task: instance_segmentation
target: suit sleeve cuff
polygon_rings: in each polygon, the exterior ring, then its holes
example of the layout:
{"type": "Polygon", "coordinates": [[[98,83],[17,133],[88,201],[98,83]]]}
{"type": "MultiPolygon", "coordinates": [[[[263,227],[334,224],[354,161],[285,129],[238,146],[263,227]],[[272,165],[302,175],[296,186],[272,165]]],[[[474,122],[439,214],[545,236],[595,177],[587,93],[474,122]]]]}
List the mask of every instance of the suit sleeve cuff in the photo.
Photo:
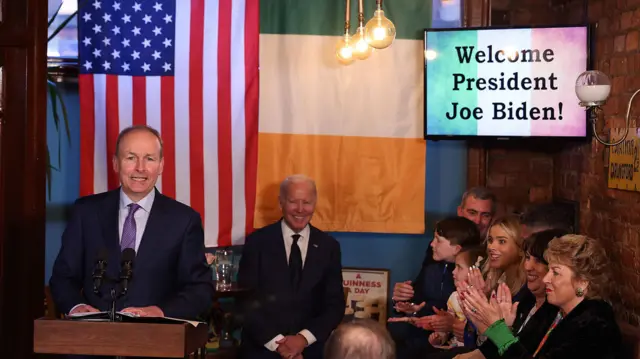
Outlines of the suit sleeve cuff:
{"type": "Polygon", "coordinates": [[[81,304],[78,304],[71,308],[67,314],[71,314],[75,309],[83,305],[86,305],[83,303],[79,303],[81,304]]]}
{"type": "Polygon", "coordinates": [[[272,340],[265,344],[265,347],[269,350],[273,352],[275,352],[280,344],[276,343],[285,337],[279,333],[277,336],[272,339],[272,340]]]}
{"type": "Polygon", "coordinates": [[[307,345],[307,346],[311,345],[317,341],[317,339],[309,330],[305,329],[302,329],[298,334],[302,335],[306,340],[308,344],[307,345]]]}

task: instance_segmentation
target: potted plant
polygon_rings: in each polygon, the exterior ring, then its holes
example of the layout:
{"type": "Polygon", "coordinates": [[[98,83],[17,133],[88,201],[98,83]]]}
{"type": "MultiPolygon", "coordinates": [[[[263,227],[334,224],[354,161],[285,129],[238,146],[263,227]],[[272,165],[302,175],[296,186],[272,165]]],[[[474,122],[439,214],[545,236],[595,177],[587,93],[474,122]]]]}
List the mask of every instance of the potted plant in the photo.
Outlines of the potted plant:
{"type": "MultiPolygon", "coordinates": [[[[62,78],[55,73],[58,67],[52,67],[48,66],[47,79],[47,85],[53,120],[58,136],[59,144],[61,141],[61,127],[63,127],[70,146],[71,142],[68,115],[65,103],[58,85],[62,78]]],[[[47,144],[46,173],[47,188],[49,195],[49,200],[51,200],[52,180],[52,170],[60,171],[62,163],[60,145],[58,146],[57,157],[58,167],[53,166],[51,160],[51,153],[47,144]]],[[[48,43],[52,41],[59,32],[64,29],[73,18],[77,15],[78,11],[76,10],[61,23],[53,29],[47,39],[48,43]]],[[[63,2],[61,2],[56,11],[48,21],[48,28],[52,27],[62,7],[63,2]]]]}

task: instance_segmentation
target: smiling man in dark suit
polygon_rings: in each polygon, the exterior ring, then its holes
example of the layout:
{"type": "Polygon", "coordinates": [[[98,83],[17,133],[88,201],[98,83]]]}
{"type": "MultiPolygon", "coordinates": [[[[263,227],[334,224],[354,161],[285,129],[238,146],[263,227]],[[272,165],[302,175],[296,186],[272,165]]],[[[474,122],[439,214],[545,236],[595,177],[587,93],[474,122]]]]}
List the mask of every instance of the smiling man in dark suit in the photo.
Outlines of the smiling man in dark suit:
{"type": "Polygon", "coordinates": [[[118,137],[112,167],[118,174],[121,185],[119,189],[79,198],[74,205],[73,212],[62,238],[62,245],[54,265],[50,285],[54,301],[64,314],[70,314],[109,310],[111,302],[110,290],[115,287],[113,283],[104,283],[99,294],[94,294],[92,274],[100,252],[107,260],[107,275],[113,279],[119,276],[123,250],[133,249],[136,253],[133,263],[133,274],[126,294],[116,302],[116,309],[148,317],[171,317],[194,319],[209,309],[212,304],[214,291],[211,281],[211,272],[206,263],[204,251],[204,236],[200,215],[188,206],[161,194],[154,188],[157,180],[162,173],[164,164],[161,138],[157,131],[147,126],[135,126],[123,130],[118,137]]]}
{"type": "Polygon", "coordinates": [[[302,356],[306,359],[321,359],[324,344],[330,334],[340,323],[344,314],[345,304],[342,280],[341,252],[339,243],[332,237],[309,224],[316,206],[317,192],[314,181],[305,176],[295,175],[284,180],[280,187],[279,201],[283,216],[280,221],[258,230],[247,237],[239,267],[238,278],[239,286],[250,289],[242,335],[241,354],[243,358],[259,359],[278,358],[298,359],[302,356]]]}

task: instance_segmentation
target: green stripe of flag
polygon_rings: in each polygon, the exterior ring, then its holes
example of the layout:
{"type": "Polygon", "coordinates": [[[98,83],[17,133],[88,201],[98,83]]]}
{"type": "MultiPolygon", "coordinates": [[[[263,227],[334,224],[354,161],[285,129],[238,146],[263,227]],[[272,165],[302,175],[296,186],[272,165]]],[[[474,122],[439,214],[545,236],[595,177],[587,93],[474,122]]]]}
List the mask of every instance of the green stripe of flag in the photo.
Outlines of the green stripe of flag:
{"type": "MultiPolygon", "coordinates": [[[[345,6],[345,0],[260,0],[260,32],[264,34],[287,34],[310,35],[339,36],[344,32],[345,6]]],[[[388,0],[382,3],[385,14],[395,25],[397,33],[396,38],[403,39],[423,39],[423,29],[430,27],[431,22],[432,0],[388,0]]],[[[364,0],[364,6],[365,24],[372,16],[375,9],[375,0],[364,0]]],[[[351,0],[351,34],[357,27],[357,10],[358,0],[351,0]]]]}

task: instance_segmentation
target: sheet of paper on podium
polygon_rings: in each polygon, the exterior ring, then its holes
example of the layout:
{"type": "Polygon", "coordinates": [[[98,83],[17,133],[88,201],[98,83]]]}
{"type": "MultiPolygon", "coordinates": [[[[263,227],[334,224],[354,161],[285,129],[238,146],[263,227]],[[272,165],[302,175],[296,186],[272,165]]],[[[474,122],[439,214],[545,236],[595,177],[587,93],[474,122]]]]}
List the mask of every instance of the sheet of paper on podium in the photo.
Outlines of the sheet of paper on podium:
{"type": "MultiPolygon", "coordinates": [[[[166,323],[179,322],[191,324],[192,326],[196,327],[200,324],[207,324],[203,322],[186,320],[177,318],[167,317],[141,317],[129,312],[117,312],[116,314],[121,316],[123,322],[135,322],[158,323],[166,323]]],[[[95,321],[109,321],[109,312],[85,312],[83,313],[76,313],[66,316],[72,320],[95,321]]]]}

